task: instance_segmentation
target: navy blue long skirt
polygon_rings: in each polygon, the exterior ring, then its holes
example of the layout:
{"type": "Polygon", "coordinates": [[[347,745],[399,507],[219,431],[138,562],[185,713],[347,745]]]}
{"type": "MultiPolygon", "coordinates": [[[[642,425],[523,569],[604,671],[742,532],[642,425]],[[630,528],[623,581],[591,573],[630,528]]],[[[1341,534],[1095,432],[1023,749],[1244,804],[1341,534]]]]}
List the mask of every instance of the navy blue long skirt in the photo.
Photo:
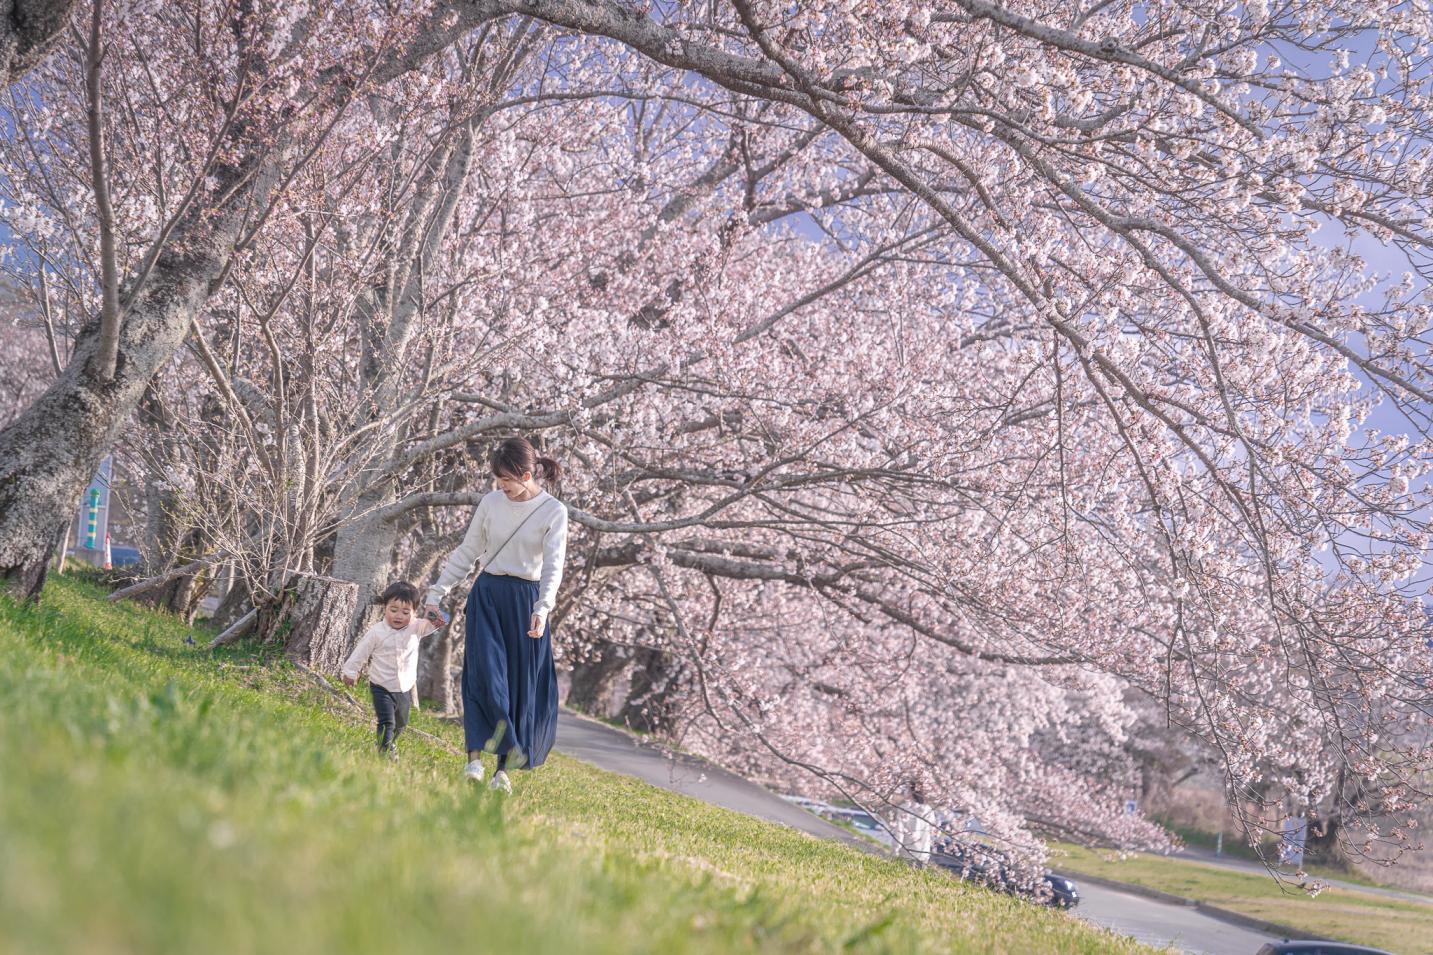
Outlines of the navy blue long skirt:
{"type": "Polygon", "coordinates": [[[509,755],[508,766],[532,768],[543,764],[555,740],[559,697],[549,626],[538,640],[527,635],[540,584],[520,577],[482,573],[477,579],[466,604],[466,639],[462,674],[464,725],[467,751],[483,750],[509,755]]]}

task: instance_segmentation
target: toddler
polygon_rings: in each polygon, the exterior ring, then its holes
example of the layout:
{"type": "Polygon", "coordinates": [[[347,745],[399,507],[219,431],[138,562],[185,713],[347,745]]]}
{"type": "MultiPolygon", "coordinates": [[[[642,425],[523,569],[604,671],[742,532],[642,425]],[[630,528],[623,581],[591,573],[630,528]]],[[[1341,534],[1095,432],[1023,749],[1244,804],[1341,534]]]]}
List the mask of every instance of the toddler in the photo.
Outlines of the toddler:
{"type": "Polygon", "coordinates": [[[419,645],[421,638],[435,631],[442,623],[441,616],[420,617],[417,612],[421,601],[419,591],[410,582],[400,581],[391,584],[373,600],[383,608],[382,618],[365,632],[341,669],[342,680],[348,685],[354,685],[362,669],[368,664],[370,688],[377,724],[377,746],[379,751],[393,760],[397,759],[396,739],[407,725],[416,680],[419,645]]]}

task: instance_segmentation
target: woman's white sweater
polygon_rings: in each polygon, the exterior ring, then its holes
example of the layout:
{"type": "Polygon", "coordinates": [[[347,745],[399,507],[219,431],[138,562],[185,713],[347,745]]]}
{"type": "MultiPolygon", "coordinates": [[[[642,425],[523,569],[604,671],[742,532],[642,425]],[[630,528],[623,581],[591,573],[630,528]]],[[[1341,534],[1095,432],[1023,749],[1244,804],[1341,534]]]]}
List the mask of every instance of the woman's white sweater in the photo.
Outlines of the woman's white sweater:
{"type": "Polygon", "coordinates": [[[540,581],[539,594],[534,610],[544,624],[552,608],[562,579],[567,537],[567,508],[545,491],[526,501],[512,501],[501,490],[494,490],[483,497],[475,511],[461,544],[447,559],[437,582],[427,593],[430,604],[439,601],[457,584],[466,578],[476,562],[482,571],[540,581]]]}

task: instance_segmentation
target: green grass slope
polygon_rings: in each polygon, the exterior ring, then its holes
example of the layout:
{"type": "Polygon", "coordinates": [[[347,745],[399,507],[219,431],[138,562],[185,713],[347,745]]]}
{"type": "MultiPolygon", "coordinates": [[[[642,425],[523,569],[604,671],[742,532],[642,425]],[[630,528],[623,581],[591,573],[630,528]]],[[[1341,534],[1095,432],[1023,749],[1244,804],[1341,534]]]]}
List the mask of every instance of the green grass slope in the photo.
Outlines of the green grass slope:
{"type": "MultiPolygon", "coordinates": [[[[64,577],[52,581],[39,607],[0,602],[0,953],[338,952],[450,951],[523,953],[892,952],[1116,953],[1150,951],[1068,917],[695,801],[557,755],[537,773],[519,775],[509,798],[464,786],[458,758],[438,744],[409,737],[399,766],[380,762],[371,750],[369,732],[294,667],[246,649],[211,653],[185,643],[182,622],[125,605],[108,606],[92,584],[64,577]]],[[[416,725],[457,743],[457,728],[422,715],[416,725]]]]}

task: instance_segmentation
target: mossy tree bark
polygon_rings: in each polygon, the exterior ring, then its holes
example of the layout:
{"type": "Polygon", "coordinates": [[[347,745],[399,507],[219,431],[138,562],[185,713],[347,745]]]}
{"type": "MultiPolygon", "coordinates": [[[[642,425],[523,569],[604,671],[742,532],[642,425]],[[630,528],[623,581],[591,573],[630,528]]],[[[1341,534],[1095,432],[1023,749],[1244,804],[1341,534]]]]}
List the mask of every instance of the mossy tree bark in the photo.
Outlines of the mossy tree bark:
{"type": "Polygon", "coordinates": [[[282,638],[288,658],[321,672],[336,673],[355,642],[354,617],[358,588],[353,582],[315,575],[296,575],[277,603],[261,612],[260,633],[265,641],[282,638]]]}

